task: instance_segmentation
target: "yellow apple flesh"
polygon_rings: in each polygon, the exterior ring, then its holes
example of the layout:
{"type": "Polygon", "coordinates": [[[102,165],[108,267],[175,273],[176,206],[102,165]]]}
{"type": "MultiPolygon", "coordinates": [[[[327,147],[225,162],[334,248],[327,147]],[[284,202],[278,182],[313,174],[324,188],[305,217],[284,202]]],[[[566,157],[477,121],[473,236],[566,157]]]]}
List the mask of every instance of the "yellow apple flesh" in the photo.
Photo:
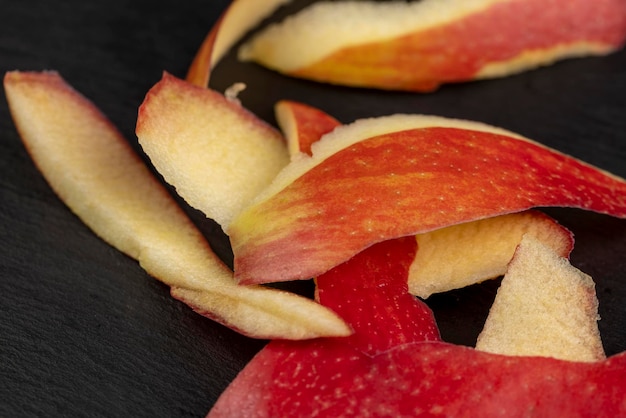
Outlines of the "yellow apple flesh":
{"type": "Polygon", "coordinates": [[[591,277],[572,266],[567,260],[539,241],[529,236],[524,236],[504,277],[483,329],[477,340],[476,349],[499,354],[522,356],[546,356],[571,361],[599,361],[606,359],[598,327],[598,302],[595,291],[595,285],[591,277]]]}
{"type": "Polygon", "coordinates": [[[255,196],[271,182],[277,174],[290,160],[283,137],[278,131],[252,114],[235,101],[228,100],[221,94],[210,89],[198,87],[166,74],[148,93],[139,110],[136,132],[140,144],[152,163],[166,181],[174,186],[177,192],[188,203],[225,228],[231,220],[255,196]]]}
{"type": "Polygon", "coordinates": [[[409,291],[416,296],[426,298],[433,294],[460,288],[501,276],[505,273],[515,251],[523,236],[528,235],[541,242],[561,257],[568,257],[574,246],[574,240],[571,232],[543,213],[532,210],[522,212],[498,216],[452,226],[417,235],[418,250],[409,272],[409,291]]]}
{"type": "Polygon", "coordinates": [[[56,72],[34,73],[9,72],[4,79],[4,86],[12,116],[25,145],[36,165],[63,202],[102,239],[134,259],[152,276],[172,287],[175,295],[191,291],[202,296],[194,307],[208,316],[249,336],[261,338],[310,338],[322,335],[347,335],[352,331],[331,311],[308,299],[289,293],[261,287],[240,287],[234,281],[232,272],[215,255],[202,235],[108,119],[88,100],[73,89],[56,72]]]}

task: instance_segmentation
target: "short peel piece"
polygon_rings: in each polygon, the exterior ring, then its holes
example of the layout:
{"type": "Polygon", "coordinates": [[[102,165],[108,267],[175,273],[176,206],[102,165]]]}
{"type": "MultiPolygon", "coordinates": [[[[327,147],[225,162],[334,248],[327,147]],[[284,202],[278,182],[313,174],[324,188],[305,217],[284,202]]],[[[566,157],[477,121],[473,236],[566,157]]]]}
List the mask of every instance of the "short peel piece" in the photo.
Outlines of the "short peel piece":
{"type": "Polygon", "coordinates": [[[276,175],[288,162],[289,158],[283,137],[278,131],[254,115],[237,102],[229,100],[221,94],[210,89],[198,87],[166,73],[160,81],[151,88],[139,109],[136,132],[140,144],[152,163],[166,181],[174,186],[177,192],[188,203],[225,228],[231,220],[249,201],[272,181],[276,175]]]}
{"type": "Polygon", "coordinates": [[[278,124],[285,137],[287,144],[289,153],[293,160],[300,152],[311,156],[311,148],[312,144],[318,141],[323,135],[332,131],[342,124],[337,119],[325,112],[319,109],[303,103],[290,100],[281,100],[275,106],[275,113],[278,124]]]}
{"type": "Polygon", "coordinates": [[[235,283],[232,272],[217,257],[199,231],[118,131],[94,104],[73,89],[55,72],[10,72],[5,75],[4,86],[10,109],[18,131],[33,160],[52,188],[66,205],[103,240],[134,259],[152,276],[172,287],[174,294],[187,290],[203,294],[202,310],[206,315],[251,337],[266,338],[309,338],[324,335],[347,335],[351,331],[340,318],[331,311],[308,299],[289,293],[261,287],[242,288],[235,283]]]}
{"type": "Polygon", "coordinates": [[[568,258],[574,246],[574,238],[570,231],[545,214],[534,209],[521,212],[496,216],[443,228],[416,235],[419,248],[409,274],[409,292],[422,298],[427,298],[433,294],[460,288],[504,275],[516,249],[525,234],[534,237],[560,256],[568,258]]]}
{"type": "Polygon", "coordinates": [[[228,229],[235,257],[235,275],[240,282],[249,284],[316,277],[376,242],[402,236],[419,234],[454,225],[526,210],[535,207],[561,206],[585,209],[619,217],[626,217],[626,183],[623,179],[533,141],[500,129],[478,123],[417,115],[394,115],[360,121],[339,127],[315,144],[312,157],[298,159],[286,167],[269,187],[258,196],[233,222],[228,229]]]}
{"type": "Polygon", "coordinates": [[[620,0],[477,0],[424,0],[417,2],[385,2],[363,1],[327,2],[317,3],[277,24],[269,26],[241,48],[239,54],[241,59],[254,61],[291,76],[344,85],[415,91],[431,91],[444,83],[498,77],[549,64],[564,58],[607,54],[621,47],[626,39],[626,4],[620,0]]]}
{"type": "Polygon", "coordinates": [[[564,258],[535,238],[528,235],[524,235],[504,277],[482,331],[477,338],[476,349],[499,354],[533,356],[548,356],[564,360],[593,362],[606,359],[598,327],[598,302],[592,278],[574,267],[564,258]]]}

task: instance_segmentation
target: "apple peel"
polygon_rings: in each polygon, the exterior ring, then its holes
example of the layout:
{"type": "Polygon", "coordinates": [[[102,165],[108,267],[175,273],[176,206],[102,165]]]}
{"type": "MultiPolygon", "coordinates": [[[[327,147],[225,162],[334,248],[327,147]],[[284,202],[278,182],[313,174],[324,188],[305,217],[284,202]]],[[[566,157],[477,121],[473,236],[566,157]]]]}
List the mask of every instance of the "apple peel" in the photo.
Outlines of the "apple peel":
{"type": "MultiPolygon", "coordinates": [[[[516,248],[524,234],[530,234],[544,243],[562,257],[568,257],[574,246],[573,234],[547,215],[537,211],[525,211],[525,212],[503,215],[439,229],[416,236],[419,249],[409,271],[409,292],[424,299],[433,294],[463,287],[500,276],[504,274],[516,248]]],[[[342,125],[338,120],[320,109],[298,102],[283,99],[275,105],[277,120],[286,139],[292,160],[297,159],[300,153],[311,155],[311,146],[327,133],[342,125]]]]}
{"type": "Polygon", "coordinates": [[[239,59],[255,61],[267,67],[291,76],[344,85],[425,92],[434,90],[443,83],[470,81],[475,79],[499,77],[550,64],[561,59],[591,55],[604,55],[621,48],[626,38],[626,4],[620,0],[552,0],[548,2],[541,0],[426,0],[418,2],[385,2],[357,1],[317,3],[277,24],[268,26],[239,50],[239,59]],[[337,16],[341,16],[341,24],[337,24],[337,16]]]}
{"type": "Polygon", "coordinates": [[[140,263],[147,273],[172,287],[175,295],[189,291],[197,295],[204,314],[253,338],[311,338],[323,335],[348,335],[351,331],[337,315],[312,300],[289,293],[261,287],[240,287],[234,281],[232,272],[217,257],[199,231],[113,125],[92,103],[73,89],[55,72],[32,73],[10,72],[5,75],[4,85],[9,107],[19,133],[33,161],[62,201],[103,240],[140,263]]]}
{"type": "Polygon", "coordinates": [[[171,296],[184,303],[201,315],[219,322],[233,330],[252,338],[297,340],[333,336],[346,336],[352,334],[352,329],[332,311],[306,298],[298,296],[290,292],[258,286],[239,286],[233,290],[234,281],[230,270],[223,278],[229,282],[220,288],[216,284],[212,290],[172,287],[171,296]]]}
{"type": "Polygon", "coordinates": [[[277,177],[227,228],[233,248],[236,280],[247,284],[311,278],[325,272],[376,242],[402,236],[419,234],[450,226],[539,207],[556,206],[580,208],[619,217],[626,217],[626,181],[609,173],[523,137],[483,124],[416,115],[397,115],[361,121],[339,127],[313,145],[313,156],[292,162],[277,177]]]}
{"type": "Polygon", "coordinates": [[[412,237],[405,237],[381,242],[356,255],[351,259],[316,278],[316,298],[320,304],[331,309],[343,318],[355,330],[351,336],[339,338],[344,344],[351,346],[368,356],[375,356],[396,346],[413,342],[434,341],[441,340],[433,315],[428,306],[408,293],[407,279],[409,268],[418,250],[417,241],[412,237]]]}
{"type": "Polygon", "coordinates": [[[270,401],[276,400],[292,405],[291,413],[300,416],[308,416],[305,410],[293,409],[293,405],[298,405],[324,387],[342,390],[340,383],[320,381],[322,387],[314,384],[304,389],[317,372],[323,380],[331,367],[339,377],[349,377],[355,374],[353,367],[367,359],[375,358],[393,347],[419,341],[440,341],[440,335],[431,311],[426,305],[407,293],[407,278],[408,270],[417,250],[417,243],[411,236],[399,239],[382,242],[358,254],[352,259],[316,279],[316,298],[321,304],[334,310],[350,324],[355,333],[347,337],[315,339],[304,345],[283,345],[283,341],[271,341],[245,368],[219,399],[209,416],[283,416],[283,411],[271,412],[262,402],[259,406],[254,399],[257,395],[270,401]],[[262,386],[287,376],[286,383],[296,389],[302,384],[303,389],[275,397],[269,387],[258,390],[260,382],[262,386]],[[241,398],[243,390],[250,394],[246,402],[241,398]]]}
{"type": "Polygon", "coordinates": [[[225,228],[234,216],[274,179],[277,174],[288,162],[289,158],[283,137],[278,131],[258,118],[235,101],[228,100],[221,94],[210,89],[198,87],[165,73],[160,81],[150,89],[139,109],[136,132],[140,144],[157,170],[185,201],[225,228]]]}
{"type": "Polygon", "coordinates": [[[568,258],[574,246],[574,238],[572,232],[544,213],[534,210],[491,217],[447,227],[416,235],[419,249],[409,271],[409,292],[424,299],[434,294],[464,287],[504,275],[519,243],[526,234],[540,241],[561,257],[568,258]]]}
{"type": "Polygon", "coordinates": [[[626,352],[596,363],[574,362],[542,357],[498,355],[441,342],[431,313],[423,302],[414,298],[406,299],[406,276],[416,248],[415,239],[406,238],[378,243],[318,278],[319,301],[342,315],[356,332],[347,338],[327,338],[304,341],[272,341],[257,354],[223,393],[209,413],[209,418],[243,416],[265,417],[316,416],[382,416],[409,417],[427,415],[460,416],[527,416],[532,413],[538,416],[577,416],[583,411],[593,416],[617,416],[626,413],[624,374],[626,370],[626,352]],[[413,306],[407,315],[408,303],[413,306]]]}
{"type": "Polygon", "coordinates": [[[244,369],[221,396],[207,416],[211,418],[225,417],[378,416],[408,417],[423,416],[485,417],[572,416],[616,417],[626,415],[624,375],[626,371],[626,352],[600,362],[572,362],[543,357],[502,356],[442,342],[414,343],[401,345],[374,357],[369,357],[339,344],[326,344],[318,339],[304,342],[271,341],[244,369]]]}
{"type": "Polygon", "coordinates": [[[290,100],[281,100],[275,104],[275,113],[277,122],[286,140],[289,153],[293,161],[301,153],[311,155],[311,145],[316,142],[324,135],[332,131],[342,124],[337,119],[322,110],[306,104],[290,100]]]}

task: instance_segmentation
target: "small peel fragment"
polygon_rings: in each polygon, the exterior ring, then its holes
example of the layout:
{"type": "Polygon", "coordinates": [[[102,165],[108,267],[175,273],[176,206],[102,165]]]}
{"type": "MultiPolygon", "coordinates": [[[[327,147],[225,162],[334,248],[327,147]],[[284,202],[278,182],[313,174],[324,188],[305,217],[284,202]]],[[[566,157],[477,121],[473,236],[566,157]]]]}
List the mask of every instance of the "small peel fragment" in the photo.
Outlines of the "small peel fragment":
{"type": "Polygon", "coordinates": [[[567,229],[545,214],[536,210],[530,210],[522,212],[497,216],[439,229],[416,236],[419,248],[409,274],[409,289],[411,293],[425,299],[434,294],[464,287],[504,275],[518,245],[525,234],[534,236],[562,257],[568,257],[574,246],[573,234],[567,229]]]}
{"type": "Polygon", "coordinates": [[[331,131],[342,124],[337,119],[322,110],[306,104],[290,100],[280,100],[275,106],[275,113],[277,122],[287,142],[288,150],[292,160],[296,158],[301,153],[311,155],[311,145],[316,142],[324,135],[331,131]]]}
{"type": "MultiPolygon", "coordinates": [[[[287,339],[296,340],[335,336],[340,337],[352,334],[352,329],[331,310],[290,292],[258,286],[240,286],[235,292],[227,286],[221,289],[200,290],[176,287],[171,288],[171,295],[176,299],[186,304],[199,314],[215,320],[244,335],[267,339],[287,339]],[[225,308],[217,311],[217,305],[225,308]]],[[[230,281],[229,286],[233,283],[232,271],[225,277],[230,281]]]]}
{"type": "Polygon", "coordinates": [[[477,339],[476,348],[482,351],[506,355],[547,356],[565,360],[594,362],[606,359],[598,327],[598,303],[592,278],[571,265],[566,258],[562,257],[533,237],[525,235],[518,247],[501,284],[483,329],[477,339]]]}
{"type": "Polygon", "coordinates": [[[233,274],[215,255],[199,231],[113,125],[92,103],[73,89],[56,72],[8,72],[4,78],[4,88],[16,127],[31,157],[52,188],[66,205],[103,240],[140,263],[147,273],[170,286],[189,290],[207,302],[199,305],[207,316],[248,336],[258,338],[311,338],[323,335],[348,335],[351,331],[343,321],[330,310],[309,299],[289,293],[258,287],[241,288],[233,279],[233,274]],[[292,311],[300,312],[299,316],[292,316],[292,311]],[[251,312],[255,321],[250,321],[251,312]]]}

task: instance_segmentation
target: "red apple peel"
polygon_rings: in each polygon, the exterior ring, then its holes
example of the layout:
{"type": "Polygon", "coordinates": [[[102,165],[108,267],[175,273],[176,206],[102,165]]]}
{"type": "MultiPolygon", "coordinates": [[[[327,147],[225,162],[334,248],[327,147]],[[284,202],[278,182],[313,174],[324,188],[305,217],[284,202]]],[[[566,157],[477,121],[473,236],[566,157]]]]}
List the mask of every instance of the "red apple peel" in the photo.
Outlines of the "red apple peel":
{"type": "Polygon", "coordinates": [[[235,256],[235,275],[242,284],[312,278],[337,265],[376,242],[397,237],[422,233],[453,225],[526,210],[535,207],[559,206],[580,208],[626,218],[626,181],[618,177],[537,143],[520,137],[457,127],[434,126],[429,128],[410,129],[364,138],[312,164],[299,176],[259,198],[236,218],[228,229],[235,256]]]}
{"type": "Polygon", "coordinates": [[[539,416],[619,416],[626,413],[626,352],[600,362],[573,362],[541,357],[514,357],[485,353],[466,347],[440,342],[432,314],[419,299],[407,299],[405,283],[410,259],[414,258],[415,242],[411,237],[376,244],[318,279],[320,302],[334,308],[356,331],[347,338],[329,338],[296,342],[272,341],[251,361],[224,392],[207,416],[212,418],[241,416],[260,417],[318,416],[323,417],[350,416],[386,416],[403,417],[426,416],[504,416],[508,417],[539,416]],[[407,315],[408,303],[413,305],[413,311],[407,315]],[[350,295],[346,302],[341,298],[350,295]]]}

